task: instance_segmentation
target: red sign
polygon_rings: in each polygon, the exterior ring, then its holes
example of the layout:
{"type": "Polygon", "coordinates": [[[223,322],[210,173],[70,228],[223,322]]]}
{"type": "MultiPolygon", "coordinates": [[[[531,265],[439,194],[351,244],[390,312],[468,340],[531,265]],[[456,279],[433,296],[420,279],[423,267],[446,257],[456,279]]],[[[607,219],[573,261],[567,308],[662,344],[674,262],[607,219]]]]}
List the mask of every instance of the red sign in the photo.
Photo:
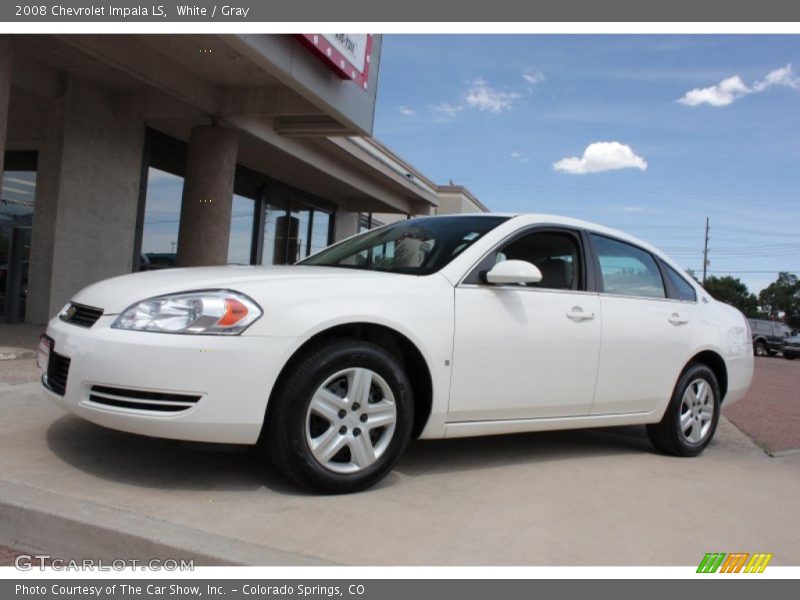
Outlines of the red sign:
{"type": "Polygon", "coordinates": [[[350,79],[357,83],[362,89],[367,89],[372,49],[372,34],[299,34],[299,39],[308,47],[333,71],[342,79],[350,79]]]}

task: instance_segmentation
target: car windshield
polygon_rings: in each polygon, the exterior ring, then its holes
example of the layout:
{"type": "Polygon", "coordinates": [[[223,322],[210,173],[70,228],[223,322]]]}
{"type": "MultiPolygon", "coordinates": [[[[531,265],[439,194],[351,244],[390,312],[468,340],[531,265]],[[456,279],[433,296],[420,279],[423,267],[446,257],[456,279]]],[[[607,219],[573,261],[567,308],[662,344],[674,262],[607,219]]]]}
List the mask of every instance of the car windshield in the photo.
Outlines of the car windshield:
{"type": "Polygon", "coordinates": [[[451,217],[425,217],[402,221],[369,231],[330,247],[298,263],[300,265],[328,266],[368,270],[375,270],[416,275],[425,275],[438,271],[486,233],[505,221],[508,217],[488,216],[455,216],[451,217]]]}

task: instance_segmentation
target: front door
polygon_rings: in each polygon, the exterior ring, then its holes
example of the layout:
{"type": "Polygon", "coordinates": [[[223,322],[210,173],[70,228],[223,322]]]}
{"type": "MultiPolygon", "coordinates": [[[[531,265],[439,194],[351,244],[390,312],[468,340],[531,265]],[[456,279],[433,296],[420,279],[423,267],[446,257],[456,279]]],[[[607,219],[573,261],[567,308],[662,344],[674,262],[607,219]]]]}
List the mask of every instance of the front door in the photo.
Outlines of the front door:
{"type": "Polygon", "coordinates": [[[588,414],[592,403],[598,364],[602,322],[599,295],[585,291],[585,264],[580,235],[568,230],[537,230],[512,240],[489,255],[455,291],[455,330],[452,381],[448,422],[563,417],[588,414]],[[484,282],[481,275],[498,261],[511,259],[525,260],[538,266],[543,275],[541,283],[524,285],[491,285],[484,282]]]}

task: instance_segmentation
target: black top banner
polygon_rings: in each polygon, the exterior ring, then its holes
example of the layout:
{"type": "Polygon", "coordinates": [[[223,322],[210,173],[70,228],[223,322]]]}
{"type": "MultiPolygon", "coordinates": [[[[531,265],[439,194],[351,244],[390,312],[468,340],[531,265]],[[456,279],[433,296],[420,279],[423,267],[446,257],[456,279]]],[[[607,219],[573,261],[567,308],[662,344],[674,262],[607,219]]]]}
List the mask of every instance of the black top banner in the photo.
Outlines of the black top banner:
{"type": "Polygon", "coordinates": [[[378,2],[373,0],[233,0],[226,2],[199,0],[184,3],[156,1],[149,3],[132,0],[13,0],[0,3],[0,22],[22,23],[69,22],[394,22],[460,22],[465,23],[500,22],[800,22],[800,3],[783,0],[676,0],[665,2],[635,0],[572,0],[568,2],[522,2],[518,0],[493,0],[489,2],[472,0],[450,1],[410,0],[378,2]]]}

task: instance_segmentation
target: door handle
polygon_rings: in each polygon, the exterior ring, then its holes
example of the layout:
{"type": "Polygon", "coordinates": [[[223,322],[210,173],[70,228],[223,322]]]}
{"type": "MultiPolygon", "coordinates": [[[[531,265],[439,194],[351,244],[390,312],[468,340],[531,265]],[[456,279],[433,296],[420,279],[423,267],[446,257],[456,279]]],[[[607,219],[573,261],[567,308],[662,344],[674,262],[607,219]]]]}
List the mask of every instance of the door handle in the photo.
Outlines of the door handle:
{"type": "Polygon", "coordinates": [[[668,318],[669,322],[675,325],[680,325],[687,324],[690,320],[686,317],[684,317],[677,313],[673,313],[668,318]]]}
{"type": "Polygon", "coordinates": [[[590,320],[594,319],[595,315],[594,313],[590,313],[584,312],[582,308],[578,306],[576,306],[566,313],[566,316],[570,319],[574,321],[581,321],[590,320]]]}

